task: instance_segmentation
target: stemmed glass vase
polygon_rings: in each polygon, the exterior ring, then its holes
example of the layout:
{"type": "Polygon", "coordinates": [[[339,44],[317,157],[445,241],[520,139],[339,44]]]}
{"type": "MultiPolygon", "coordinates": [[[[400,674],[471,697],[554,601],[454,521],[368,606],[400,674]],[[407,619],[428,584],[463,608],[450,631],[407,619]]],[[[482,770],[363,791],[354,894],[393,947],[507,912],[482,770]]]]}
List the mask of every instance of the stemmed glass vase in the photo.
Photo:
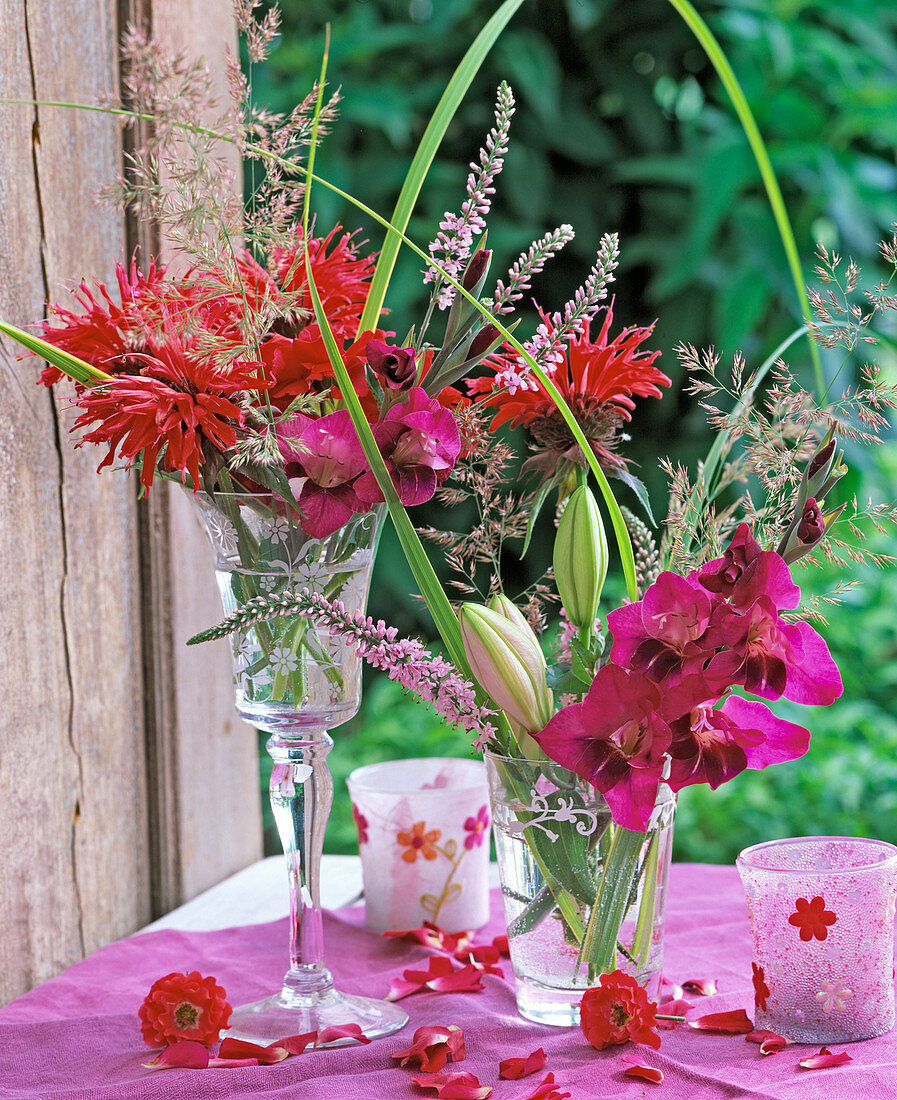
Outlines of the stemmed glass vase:
{"type": "MultiPolygon", "coordinates": [[[[390,1034],[406,1024],[407,1013],[390,1003],[338,992],[325,962],[319,885],[324,836],[334,788],[326,756],[334,744],[328,731],[350,719],[360,706],[362,662],[345,642],[316,627],[304,616],[288,615],[231,635],[237,712],[246,722],[268,733],[267,749],[273,761],[269,797],[286,858],[290,896],[290,962],[281,989],[263,1000],[236,1008],[227,1034],[258,1043],[355,1022],[370,1039],[390,1034]]],[[[297,514],[275,496],[221,493],[211,497],[200,493],[195,498],[216,555],[216,575],[225,613],[231,614],[255,596],[305,589],[342,602],[348,611],[365,611],[381,513],[378,509],[355,516],[328,538],[314,539],[302,532],[297,514]]]]}

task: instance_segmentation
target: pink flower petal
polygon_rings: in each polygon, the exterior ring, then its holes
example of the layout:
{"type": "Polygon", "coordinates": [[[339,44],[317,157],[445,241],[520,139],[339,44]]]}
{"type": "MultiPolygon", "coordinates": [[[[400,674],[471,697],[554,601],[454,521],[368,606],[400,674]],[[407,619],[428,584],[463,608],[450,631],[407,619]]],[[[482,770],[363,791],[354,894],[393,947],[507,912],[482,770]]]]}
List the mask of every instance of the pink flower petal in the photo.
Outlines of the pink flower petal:
{"type": "Polygon", "coordinates": [[[301,1055],[308,1046],[314,1046],[318,1037],[318,1033],[314,1030],[313,1032],[290,1036],[280,1039],[269,1045],[269,1049],[275,1049],[279,1048],[286,1049],[289,1054],[294,1055],[301,1055]]]}
{"type": "Polygon", "coordinates": [[[656,1027],[664,1029],[672,1029],[678,1026],[678,1021],[660,1019],[659,1016],[686,1016],[693,1006],[687,1001],[683,999],[678,999],[666,1002],[660,1005],[657,1010],[656,1021],[656,1027]]]}
{"type": "Polygon", "coordinates": [[[661,995],[665,993],[669,995],[670,1000],[680,1001],[684,996],[684,991],[683,987],[672,982],[664,976],[661,981],[661,995]]]}
{"type": "Polygon", "coordinates": [[[623,1072],[625,1076],[641,1079],[653,1083],[662,1083],[664,1079],[664,1075],[660,1069],[643,1064],[624,1056],[621,1060],[627,1064],[627,1068],[623,1072]]]}
{"type": "Polygon", "coordinates": [[[285,1059],[291,1054],[283,1045],[271,1044],[263,1046],[250,1042],[231,1037],[225,1037],[221,1044],[218,1055],[218,1061],[228,1061],[250,1059],[255,1060],[256,1064],[274,1064],[285,1059]]]}
{"type": "Polygon", "coordinates": [[[746,1035],[746,1041],[759,1044],[761,1055],[768,1055],[778,1053],[788,1045],[792,1045],[794,1041],[770,1030],[764,1029],[758,1029],[746,1035]]]}
{"type": "Polygon", "coordinates": [[[711,996],[717,994],[717,988],[716,981],[712,979],[691,979],[683,982],[682,987],[684,991],[694,993],[701,996],[711,996]]]}
{"type": "Polygon", "coordinates": [[[802,1060],[798,1063],[800,1067],[807,1069],[829,1068],[842,1065],[852,1060],[851,1056],[845,1051],[834,1055],[828,1048],[822,1047],[818,1054],[814,1055],[802,1060]]]}
{"type": "Polygon", "coordinates": [[[481,1086],[477,1077],[471,1073],[461,1072],[451,1072],[422,1077],[410,1078],[413,1083],[424,1089],[434,1088],[439,1100],[485,1100],[491,1095],[493,1090],[491,1086],[481,1086]]]}
{"type": "Polygon", "coordinates": [[[754,1024],[748,1017],[744,1009],[738,1009],[704,1015],[688,1022],[688,1026],[695,1029],[727,1034],[747,1034],[754,1030],[754,1024]]]}
{"type": "Polygon", "coordinates": [[[263,1064],[271,1064],[269,1063],[263,1063],[257,1058],[252,1057],[240,1058],[223,1058],[219,1057],[209,1059],[208,1068],[215,1068],[230,1069],[250,1067],[254,1067],[263,1064]]]}
{"type": "Polygon", "coordinates": [[[541,1047],[524,1058],[513,1057],[501,1061],[499,1067],[499,1076],[505,1079],[514,1080],[519,1079],[544,1068],[547,1062],[547,1056],[541,1047]]]}
{"type": "Polygon", "coordinates": [[[315,1043],[315,1048],[346,1038],[351,1038],[364,1045],[371,1043],[371,1039],[364,1035],[359,1023],[348,1023],[346,1024],[327,1027],[320,1032],[315,1043]]]}
{"type": "Polygon", "coordinates": [[[509,944],[509,940],[507,935],[499,935],[493,939],[493,945],[503,957],[510,957],[509,944]]]}
{"type": "Polygon", "coordinates": [[[178,1068],[204,1069],[209,1066],[210,1058],[208,1047],[196,1041],[189,1040],[175,1043],[167,1047],[151,1063],[141,1063],[146,1068],[155,1069],[178,1068]]]}
{"type": "Polygon", "coordinates": [[[534,1092],[525,1097],[524,1100],[567,1100],[573,1095],[567,1091],[560,1092],[560,1087],[555,1084],[554,1074],[549,1072],[534,1092]]]}
{"type": "Polygon", "coordinates": [[[387,938],[404,939],[419,943],[424,946],[450,954],[465,947],[473,937],[473,933],[469,931],[461,931],[451,935],[437,925],[431,922],[425,922],[421,928],[411,930],[395,931],[385,931],[382,935],[387,938]]]}
{"type": "Polygon", "coordinates": [[[448,1060],[456,1062],[466,1059],[463,1030],[455,1025],[445,1027],[435,1026],[422,1026],[414,1032],[412,1046],[391,1054],[392,1058],[400,1060],[400,1065],[404,1066],[413,1061],[417,1061],[423,1073],[436,1073],[442,1070],[448,1060]]]}

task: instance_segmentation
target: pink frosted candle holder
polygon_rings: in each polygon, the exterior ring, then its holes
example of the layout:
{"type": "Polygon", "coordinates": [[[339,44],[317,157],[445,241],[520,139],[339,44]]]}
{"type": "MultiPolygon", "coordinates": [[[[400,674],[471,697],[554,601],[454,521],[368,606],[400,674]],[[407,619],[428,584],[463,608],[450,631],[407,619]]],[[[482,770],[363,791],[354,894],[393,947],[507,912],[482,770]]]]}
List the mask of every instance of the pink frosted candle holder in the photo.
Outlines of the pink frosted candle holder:
{"type": "Polygon", "coordinates": [[[430,920],[450,932],[480,928],[489,918],[488,876],[490,812],[485,766],[479,761],[448,758],[427,758],[390,761],[364,766],[352,772],[347,781],[358,833],[364,885],[366,925],[377,931],[413,929],[430,920]]]}
{"type": "Polygon", "coordinates": [[[757,1028],[772,1030],[796,1041],[816,1044],[862,1040],[886,1033],[894,1026],[894,923],[897,888],[897,848],[885,842],[845,837],[808,837],[774,841],[747,848],[738,856],[737,865],[747,899],[753,942],[753,980],[757,1028]]]}

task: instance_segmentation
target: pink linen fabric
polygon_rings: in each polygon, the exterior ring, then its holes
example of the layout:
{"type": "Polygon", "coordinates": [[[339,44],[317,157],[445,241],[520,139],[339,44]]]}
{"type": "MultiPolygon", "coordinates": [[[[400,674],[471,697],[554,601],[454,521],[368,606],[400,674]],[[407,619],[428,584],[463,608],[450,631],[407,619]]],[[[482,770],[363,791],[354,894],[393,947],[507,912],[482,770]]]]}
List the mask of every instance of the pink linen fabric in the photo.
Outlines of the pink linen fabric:
{"type": "MultiPolygon", "coordinates": [[[[465,1029],[468,1057],[456,1067],[495,1087],[492,1100],[520,1100],[531,1093],[543,1075],[520,1081],[498,1080],[498,1061],[543,1047],[557,1082],[575,1100],[622,1097],[637,1098],[653,1094],[686,1100],[746,1097],[773,1100],[830,1100],[835,1096],[874,1100],[897,1095],[897,1040],[894,1033],[846,1047],[854,1061],[843,1067],[806,1071],[796,1065],[815,1048],[797,1045],[766,1058],[742,1036],[719,1036],[683,1028],[663,1032],[660,1051],[630,1045],[597,1052],[586,1043],[578,1029],[557,1029],[526,1022],[516,1015],[509,963],[503,959],[507,977],[484,976],[485,993],[417,994],[402,1001],[412,1018],[401,1033],[369,1045],[314,1052],[273,1066],[224,1070],[145,1070],[140,1063],[153,1057],[141,1040],[136,1011],[152,981],[173,970],[198,969],[219,978],[234,1005],[257,998],[277,987],[283,971],[284,922],[205,933],[163,931],[130,938],[109,946],[0,1010],[0,1098],[19,1100],[213,1100],[217,1098],[288,1100],[412,1100],[426,1095],[410,1083],[414,1073],[396,1067],[389,1054],[408,1045],[416,1027],[456,1022],[465,1029]],[[623,1076],[623,1055],[660,1068],[666,1076],[660,1087],[623,1076]]],[[[720,992],[713,998],[693,998],[694,1015],[737,1008],[753,1013],[750,936],[744,897],[734,868],[677,864],[672,869],[667,920],[665,973],[674,983],[696,978],[715,978],[720,992]]],[[[365,929],[361,907],[327,914],[325,928],[328,956],[341,989],[371,995],[385,995],[392,977],[431,954],[422,947],[386,939],[365,929]]],[[[491,922],[475,939],[483,943],[502,931],[500,898],[493,894],[491,922]]]]}

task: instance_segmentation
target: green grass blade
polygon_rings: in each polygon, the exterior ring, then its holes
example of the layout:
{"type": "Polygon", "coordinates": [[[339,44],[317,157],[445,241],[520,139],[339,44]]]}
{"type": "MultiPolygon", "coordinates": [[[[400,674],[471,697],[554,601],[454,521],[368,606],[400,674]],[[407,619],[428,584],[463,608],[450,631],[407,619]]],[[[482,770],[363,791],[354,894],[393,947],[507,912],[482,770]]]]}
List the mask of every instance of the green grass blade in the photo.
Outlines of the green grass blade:
{"type": "Polygon", "coordinates": [[[406,228],[421,188],[447,128],[483,61],[504,28],[521,5],[524,0],[505,0],[476,37],[456,69],[433,114],[413,158],[390,220],[391,224],[378,260],[358,332],[376,328],[399,249],[403,239],[401,235],[406,228]]]}
{"type": "MultiPolygon", "coordinates": [[[[711,31],[689,0],[669,0],[698,39],[726,89],[755,157],[779,232],[796,289],[801,312],[807,324],[813,320],[805,287],[805,281],[793,232],[778,182],[765,145],[756,122],[736,76],[721,47],[711,31]]],[[[809,341],[816,385],[820,396],[825,389],[818,346],[811,334],[809,341]]]]}
{"type": "Polygon", "coordinates": [[[111,380],[111,376],[55,346],[14,326],[0,321],[0,333],[4,334],[84,386],[91,386],[99,382],[111,380]]]}

